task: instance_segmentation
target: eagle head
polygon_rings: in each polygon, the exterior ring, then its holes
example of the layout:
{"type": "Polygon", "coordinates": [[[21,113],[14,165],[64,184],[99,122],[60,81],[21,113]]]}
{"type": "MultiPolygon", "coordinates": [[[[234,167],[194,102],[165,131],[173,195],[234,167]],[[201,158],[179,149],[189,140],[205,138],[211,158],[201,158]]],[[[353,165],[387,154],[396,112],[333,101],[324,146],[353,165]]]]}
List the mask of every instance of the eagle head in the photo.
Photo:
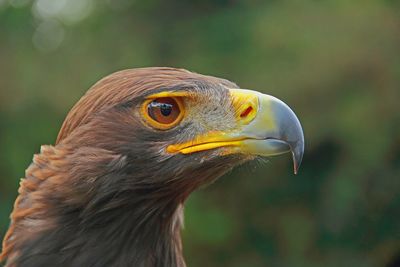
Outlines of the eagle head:
{"type": "Polygon", "coordinates": [[[200,186],[211,182],[237,165],[256,158],[292,152],[295,173],[301,163],[304,147],[304,139],[300,122],[290,108],[277,98],[254,91],[241,89],[231,81],[173,68],[143,68],[120,71],[101,79],[79,100],[66,117],[54,146],[42,146],[41,152],[35,156],[22,181],[12,215],[10,228],[3,242],[3,251],[1,258],[11,266],[184,266],[180,236],[182,221],[183,204],[191,192],[200,186]]]}

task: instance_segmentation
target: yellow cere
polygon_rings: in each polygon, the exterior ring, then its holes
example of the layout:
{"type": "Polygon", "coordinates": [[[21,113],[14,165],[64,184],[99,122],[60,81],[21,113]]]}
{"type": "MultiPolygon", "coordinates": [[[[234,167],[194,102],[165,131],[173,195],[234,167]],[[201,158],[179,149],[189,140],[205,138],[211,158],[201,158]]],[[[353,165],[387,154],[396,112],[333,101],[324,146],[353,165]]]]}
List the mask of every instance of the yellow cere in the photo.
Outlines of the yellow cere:
{"type": "Polygon", "coordinates": [[[254,92],[248,90],[238,89],[229,89],[232,101],[232,104],[235,110],[235,114],[237,121],[241,124],[247,124],[252,121],[255,117],[258,111],[259,106],[258,99],[258,95],[254,92]]]}

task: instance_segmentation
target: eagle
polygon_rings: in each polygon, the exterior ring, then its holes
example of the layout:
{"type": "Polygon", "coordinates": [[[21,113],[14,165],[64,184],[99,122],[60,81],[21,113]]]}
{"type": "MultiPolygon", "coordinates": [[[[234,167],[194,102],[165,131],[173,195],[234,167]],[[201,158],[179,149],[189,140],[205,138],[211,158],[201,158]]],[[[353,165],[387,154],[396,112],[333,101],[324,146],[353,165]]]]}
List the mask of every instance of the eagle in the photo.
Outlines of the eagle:
{"type": "Polygon", "coordinates": [[[236,166],[261,157],[267,157],[289,152],[292,156],[295,174],[301,162],[304,150],[304,138],[301,124],[292,110],[283,102],[275,97],[250,90],[241,89],[234,83],[224,79],[199,74],[182,69],[162,67],[153,67],[123,70],[112,74],[95,83],[69,112],[63,123],[54,145],[43,145],[32,161],[20,183],[19,194],[14,205],[9,228],[4,238],[0,260],[7,267],[82,266],[95,267],[99,266],[186,267],[182,254],[181,229],[183,225],[183,209],[185,201],[194,190],[213,181],[236,166]]]}

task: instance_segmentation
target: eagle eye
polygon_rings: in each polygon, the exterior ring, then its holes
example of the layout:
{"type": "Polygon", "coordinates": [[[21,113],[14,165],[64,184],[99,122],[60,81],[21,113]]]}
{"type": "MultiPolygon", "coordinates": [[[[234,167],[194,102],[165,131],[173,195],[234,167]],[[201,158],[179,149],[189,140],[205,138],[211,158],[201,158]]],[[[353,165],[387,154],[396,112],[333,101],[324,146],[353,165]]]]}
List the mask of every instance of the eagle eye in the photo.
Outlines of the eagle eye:
{"type": "Polygon", "coordinates": [[[173,97],[163,97],[159,98],[151,99],[145,102],[143,107],[144,111],[144,116],[149,124],[155,128],[164,130],[169,129],[175,126],[180,122],[183,117],[183,106],[181,98],[173,97]]]}

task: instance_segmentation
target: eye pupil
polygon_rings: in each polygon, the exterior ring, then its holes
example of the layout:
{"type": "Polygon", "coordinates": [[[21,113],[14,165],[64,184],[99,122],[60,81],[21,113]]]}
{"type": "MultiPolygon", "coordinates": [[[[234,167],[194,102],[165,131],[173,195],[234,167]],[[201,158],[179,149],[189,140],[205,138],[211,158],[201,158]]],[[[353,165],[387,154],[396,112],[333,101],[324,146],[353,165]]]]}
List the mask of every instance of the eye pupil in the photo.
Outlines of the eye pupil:
{"type": "Polygon", "coordinates": [[[172,110],[172,105],[170,104],[162,103],[160,106],[160,111],[163,116],[169,116],[171,114],[172,110]]]}

